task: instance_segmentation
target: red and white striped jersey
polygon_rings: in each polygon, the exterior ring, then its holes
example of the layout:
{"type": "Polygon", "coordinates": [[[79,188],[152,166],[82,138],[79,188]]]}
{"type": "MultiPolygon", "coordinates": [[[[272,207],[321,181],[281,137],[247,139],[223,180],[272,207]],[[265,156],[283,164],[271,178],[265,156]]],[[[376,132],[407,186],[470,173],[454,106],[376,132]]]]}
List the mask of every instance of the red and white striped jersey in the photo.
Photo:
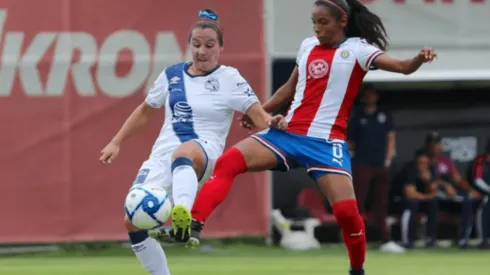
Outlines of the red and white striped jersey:
{"type": "Polygon", "coordinates": [[[316,37],[309,37],[303,41],[299,50],[296,61],[298,66],[299,75],[294,99],[286,117],[288,124],[287,131],[298,134],[325,139],[335,139],[346,140],[347,123],[353,103],[362,83],[363,79],[370,67],[373,60],[383,52],[379,49],[367,43],[365,39],[355,38],[349,38],[337,48],[328,48],[321,45],[316,37]]]}

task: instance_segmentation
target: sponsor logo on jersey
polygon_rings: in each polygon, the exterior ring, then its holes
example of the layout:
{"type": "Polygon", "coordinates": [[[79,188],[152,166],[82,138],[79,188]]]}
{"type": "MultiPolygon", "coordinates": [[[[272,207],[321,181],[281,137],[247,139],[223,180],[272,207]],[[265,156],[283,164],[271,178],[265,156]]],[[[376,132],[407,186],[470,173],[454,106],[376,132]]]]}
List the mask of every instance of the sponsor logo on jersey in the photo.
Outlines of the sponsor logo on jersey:
{"type": "Polygon", "coordinates": [[[172,123],[193,122],[192,108],[191,107],[188,103],[183,101],[178,101],[174,106],[174,110],[172,119],[172,123]]]}

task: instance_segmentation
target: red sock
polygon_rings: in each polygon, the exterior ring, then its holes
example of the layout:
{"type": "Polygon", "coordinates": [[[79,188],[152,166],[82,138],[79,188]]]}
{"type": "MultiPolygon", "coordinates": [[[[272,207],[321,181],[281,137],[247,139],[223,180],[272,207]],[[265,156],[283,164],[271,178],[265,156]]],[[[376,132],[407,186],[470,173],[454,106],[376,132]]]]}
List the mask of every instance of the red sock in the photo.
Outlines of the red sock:
{"type": "Polygon", "coordinates": [[[358,211],[357,203],[355,199],[350,199],[335,203],[333,206],[333,211],[338,223],[341,228],[344,241],[348,250],[351,266],[354,269],[361,269],[365,260],[366,248],[366,239],[364,222],[358,211]]]}
{"type": "Polygon", "coordinates": [[[222,203],[229,191],[236,176],[247,171],[247,165],[243,154],[237,149],[233,147],[228,150],[217,159],[213,174],[207,182],[202,187],[198,193],[191,212],[192,218],[204,223],[218,205],[222,203]]]}

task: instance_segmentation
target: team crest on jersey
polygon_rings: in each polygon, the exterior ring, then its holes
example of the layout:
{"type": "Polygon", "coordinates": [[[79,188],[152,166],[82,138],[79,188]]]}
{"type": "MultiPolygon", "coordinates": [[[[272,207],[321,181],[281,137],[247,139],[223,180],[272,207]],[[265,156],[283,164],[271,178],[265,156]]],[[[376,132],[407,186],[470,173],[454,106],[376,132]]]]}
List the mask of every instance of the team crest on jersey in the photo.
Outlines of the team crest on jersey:
{"type": "Polygon", "coordinates": [[[329,68],[328,63],[324,60],[320,59],[316,59],[316,60],[311,61],[308,67],[308,72],[310,76],[316,79],[322,78],[326,75],[327,75],[329,68]]]}
{"type": "Polygon", "coordinates": [[[348,58],[350,54],[348,50],[343,50],[340,55],[343,59],[347,59],[348,58]]]}
{"type": "Polygon", "coordinates": [[[209,92],[214,92],[218,91],[220,87],[220,84],[217,78],[212,77],[207,80],[206,81],[204,86],[206,90],[211,91],[209,92]]]}

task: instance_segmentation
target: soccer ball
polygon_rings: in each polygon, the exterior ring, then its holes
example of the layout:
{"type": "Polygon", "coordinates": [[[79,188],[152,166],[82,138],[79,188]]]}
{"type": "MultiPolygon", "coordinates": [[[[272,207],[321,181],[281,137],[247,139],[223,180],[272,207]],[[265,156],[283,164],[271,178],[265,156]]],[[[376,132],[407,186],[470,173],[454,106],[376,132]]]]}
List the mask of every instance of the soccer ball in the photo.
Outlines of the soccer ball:
{"type": "Polygon", "coordinates": [[[133,225],[144,230],[152,229],[163,225],[168,219],[170,215],[172,207],[169,196],[166,191],[162,188],[154,186],[136,185],[130,189],[125,201],[125,211],[127,216],[133,225]]]}

